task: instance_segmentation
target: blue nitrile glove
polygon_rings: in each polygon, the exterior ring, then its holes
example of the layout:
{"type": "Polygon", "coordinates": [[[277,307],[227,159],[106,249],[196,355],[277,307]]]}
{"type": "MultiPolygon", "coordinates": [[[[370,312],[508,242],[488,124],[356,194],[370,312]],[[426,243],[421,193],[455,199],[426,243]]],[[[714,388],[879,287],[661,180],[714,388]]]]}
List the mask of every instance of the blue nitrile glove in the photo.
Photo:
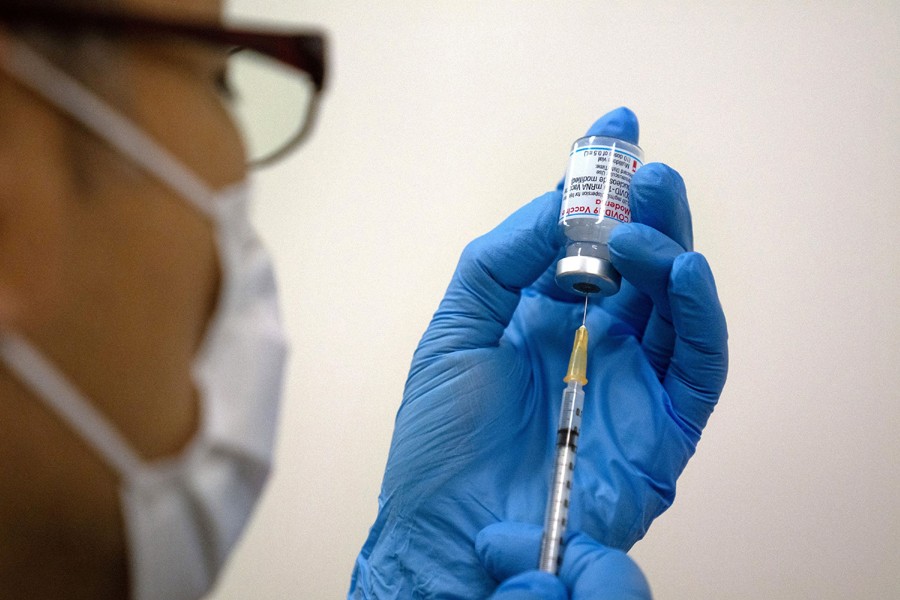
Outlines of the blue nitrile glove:
{"type": "Polygon", "coordinates": [[[623,551],[607,547],[580,533],[566,536],[566,549],[558,578],[535,569],[539,556],[542,531],[538,525],[502,522],[487,527],[476,536],[476,551],[485,568],[493,578],[502,582],[489,600],[567,599],[578,600],[650,600],[651,596],[649,585],[638,567],[623,551]]]}
{"type": "MultiPolygon", "coordinates": [[[[466,247],[444,298],[416,350],[398,415],[379,501],[379,513],[356,562],[349,595],[359,598],[485,598],[497,585],[480,564],[474,549],[475,535],[485,526],[501,520],[542,524],[553,459],[560,399],[575,330],[580,325],[583,299],[565,295],[554,283],[552,270],[563,246],[556,227],[561,194],[556,190],[538,198],[466,247]]],[[[691,456],[723,386],[727,367],[726,330],[712,275],[703,257],[693,253],[690,217],[682,179],[665,165],[649,164],[638,170],[631,185],[632,215],[640,224],[620,225],[610,241],[611,259],[625,279],[617,296],[592,301],[586,323],[590,334],[588,377],[569,525],[606,545],[627,550],[673,501],[676,480],[691,456]]],[[[588,132],[638,142],[637,119],[625,108],[602,117],[588,132]]]]}

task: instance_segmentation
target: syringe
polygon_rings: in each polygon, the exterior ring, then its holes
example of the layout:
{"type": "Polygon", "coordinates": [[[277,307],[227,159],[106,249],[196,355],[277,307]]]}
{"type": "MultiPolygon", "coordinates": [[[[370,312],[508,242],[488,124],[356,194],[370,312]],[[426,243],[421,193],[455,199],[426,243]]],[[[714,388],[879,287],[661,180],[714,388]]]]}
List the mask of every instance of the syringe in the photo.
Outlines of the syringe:
{"type": "Polygon", "coordinates": [[[557,438],[555,469],[546,510],[539,566],[540,571],[557,574],[561,562],[563,539],[566,529],[578,439],[581,425],[584,396],[583,387],[587,382],[586,376],[588,336],[586,328],[583,323],[576,333],[567,373],[564,379],[568,386],[563,391],[557,438]]]}

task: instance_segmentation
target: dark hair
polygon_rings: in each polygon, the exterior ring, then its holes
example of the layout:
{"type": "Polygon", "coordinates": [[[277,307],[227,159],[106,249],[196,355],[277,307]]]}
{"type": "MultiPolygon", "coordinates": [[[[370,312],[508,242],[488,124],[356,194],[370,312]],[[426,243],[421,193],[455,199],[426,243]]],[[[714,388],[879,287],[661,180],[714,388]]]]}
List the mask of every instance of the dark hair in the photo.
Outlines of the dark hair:
{"type": "MultiPolygon", "coordinates": [[[[87,31],[74,31],[64,34],[42,28],[38,25],[32,26],[23,25],[17,32],[26,42],[68,73],[80,78],[89,78],[92,73],[108,72],[109,61],[114,59],[117,50],[110,45],[102,42],[97,34],[87,31]]],[[[58,8],[82,8],[94,10],[117,6],[120,0],[12,0],[11,5],[25,4],[33,8],[42,6],[58,8]]],[[[94,80],[90,83],[100,83],[94,80]]]]}

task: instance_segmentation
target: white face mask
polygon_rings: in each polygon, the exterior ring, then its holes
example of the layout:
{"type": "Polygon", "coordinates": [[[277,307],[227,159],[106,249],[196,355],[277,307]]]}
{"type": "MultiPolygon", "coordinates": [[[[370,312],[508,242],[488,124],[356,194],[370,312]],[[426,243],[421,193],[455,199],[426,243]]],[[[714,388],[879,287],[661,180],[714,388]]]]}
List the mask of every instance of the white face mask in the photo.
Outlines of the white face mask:
{"type": "Polygon", "coordinates": [[[145,463],[120,434],[40,352],[20,335],[8,332],[0,335],[0,358],[32,391],[74,428],[120,476],[122,505],[130,555],[132,597],[138,600],[175,600],[201,597],[210,589],[220,569],[242,531],[265,482],[270,467],[286,351],[271,262],[248,221],[245,185],[214,193],[198,177],[142,131],[70,77],[20,43],[12,43],[1,53],[0,68],[66,112],[205,213],[214,222],[223,282],[215,314],[194,364],[193,375],[200,402],[201,423],[194,439],[176,459],[145,463]]]}

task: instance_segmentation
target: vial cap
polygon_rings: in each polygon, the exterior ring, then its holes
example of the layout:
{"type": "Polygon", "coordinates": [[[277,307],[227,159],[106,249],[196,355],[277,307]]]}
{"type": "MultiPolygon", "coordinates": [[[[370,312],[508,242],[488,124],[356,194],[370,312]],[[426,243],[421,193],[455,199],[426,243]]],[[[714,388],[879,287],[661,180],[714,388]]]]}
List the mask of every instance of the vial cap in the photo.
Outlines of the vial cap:
{"type": "Polygon", "coordinates": [[[601,258],[581,255],[582,256],[568,256],[558,260],[555,279],[560,288],[575,294],[584,295],[598,294],[608,296],[615,294],[619,290],[621,277],[609,261],[601,258]]]}

